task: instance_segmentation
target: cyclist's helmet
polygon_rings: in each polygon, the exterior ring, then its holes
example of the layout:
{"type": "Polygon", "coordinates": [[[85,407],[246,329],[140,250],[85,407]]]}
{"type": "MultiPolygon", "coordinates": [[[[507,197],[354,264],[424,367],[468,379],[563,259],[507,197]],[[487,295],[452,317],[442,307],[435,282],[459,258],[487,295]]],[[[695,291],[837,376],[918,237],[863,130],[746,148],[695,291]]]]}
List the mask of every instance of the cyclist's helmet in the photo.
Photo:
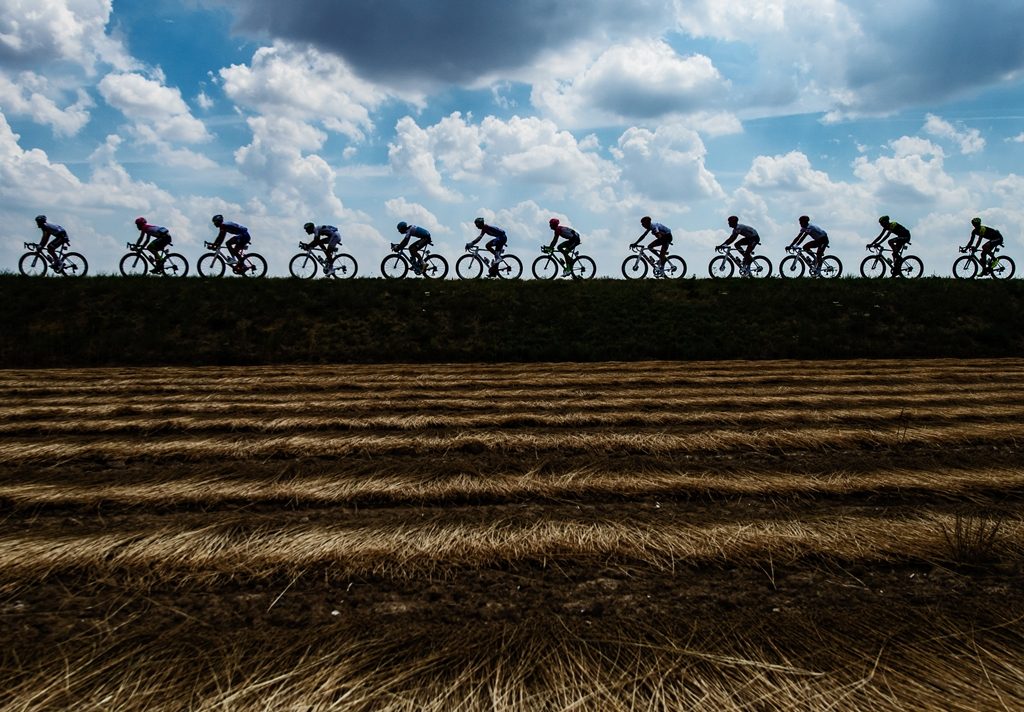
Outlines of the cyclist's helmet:
{"type": "Polygon", "coordinates": [[[890,219],[888,215],[882,215],[878,220],[879,224],[884,226],[889,224],[890,223],[890,219]]]}
{"type": "Polygon", "coordinates": [[[408,230],[409,226],[407,222],[401,221],[396,226],[398,231],[404,234],[408,230]]]}
{"type": "Polygon", "coordinates": [[[40,226],[47,222],[47,217],[44,215],[39,215],[35,217],[35,222],[40,226]]]}
{"type": "Polygon", "coordinates": [[[642,226],[646,228],[650,226],[652,219],[650,216],[645,216],[641,218],[640,222],[642,226]]]}
{"type": "Polygon", "coordinates": [[[306,222],[303,227],[307,234],[312,234],[315,229],[315,225],[311,222],[306,222]]]}
{"type": "Polygon", "coordinates": [[[738,217],[734,215],[733,216],[729,216],[727,220],[729,226],[731,227],[735,227],[738,223],[738,217]]]}
{"type": "Polygon", "coordinates": [[[560,224],[560,221],[556,218],[551,218],[549,221],[549,227],[553,229],[558,228],[560,224]]]}
{"type": "Polygon", "coordinates": [[[139,217],[134,221],[137,227],[141,228],[147,224],[147,221],[145,217],[139,217]]]}
{"type": "Polygon", "coordinates": [[[224,219],[221,214],[217,214],[212,217],[212,222],[214,225],[219,227],[223,223],[224,219]]]}
{"type": "Polygon", "coordinates": [[[976,227],[980,227],[982,223],[980,217],[976,217],[971,220],[971,222],[972,226],[976,227]]]}
{"type": "Polygon", "coordinates": [[[809,216],[805,215],[801,215],[798,219],[799,224],[802,226],[806,226],[809,222],[809,216]]]}
{"type": "Polygon", "coordinates": [[[474,224],[475,224],[477,228],[481,228],[485,225],[485,221],[482,217],[478,217],[474,220],[474,224]]]}

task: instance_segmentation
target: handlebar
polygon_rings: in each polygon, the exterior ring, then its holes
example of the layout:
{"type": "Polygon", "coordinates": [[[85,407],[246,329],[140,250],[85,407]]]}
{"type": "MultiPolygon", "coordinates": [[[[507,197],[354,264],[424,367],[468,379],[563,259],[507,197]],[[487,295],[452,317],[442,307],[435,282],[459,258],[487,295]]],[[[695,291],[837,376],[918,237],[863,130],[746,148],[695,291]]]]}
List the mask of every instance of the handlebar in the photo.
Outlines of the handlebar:
{"type": "Polygon", "coordinates": [[[24,248],[32,250],[33,249],[38,249],[38,243],[26,242],[24,243],[23,244],[24,248]]]}

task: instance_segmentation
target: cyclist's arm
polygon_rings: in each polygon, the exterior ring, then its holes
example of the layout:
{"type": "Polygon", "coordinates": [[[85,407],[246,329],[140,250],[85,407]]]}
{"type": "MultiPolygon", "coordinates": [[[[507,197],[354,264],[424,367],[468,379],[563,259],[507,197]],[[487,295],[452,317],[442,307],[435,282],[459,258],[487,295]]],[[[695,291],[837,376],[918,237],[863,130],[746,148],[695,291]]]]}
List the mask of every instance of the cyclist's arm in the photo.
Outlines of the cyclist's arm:
{"type": "Polygon", "coordinates": [[[630,245],[634,247],[644,240],[651,231],[652,230],[648,229],[630,245]]]}
{"type": "Polygon", "coordinates": [[[140,231],[140,235],[135,244],[136,247],[141,247],[147,240],[149,234],[144,231],[140,231]]]}
{"type": "Polygon", "coordinates": [[[480,234],[473,240],[468,244],[472,246],[475,245],[484,237],[485,233],[485,231],[481,230],[480,234]]]}
{"type": "Polygon", "coordinates": [[[793,240],[790,244],[791,247],[795,246],[799,246],[807,235],[808,234],[806,230],[801,230],[800,232],[793,240]]]}
{"type": "Polygon", "coordinates": [[[884,238],[892,233],[887,229],[883,229],[880,233],[870,244],[872,246],[876,246],[881,243],[884,238]]]}
{"type": "Polygon", "coordinates": [[[739,234],[738,228],[733,230],[732,234],[730,236],[721,246],[727,246],[734,242],[739,234]]]}

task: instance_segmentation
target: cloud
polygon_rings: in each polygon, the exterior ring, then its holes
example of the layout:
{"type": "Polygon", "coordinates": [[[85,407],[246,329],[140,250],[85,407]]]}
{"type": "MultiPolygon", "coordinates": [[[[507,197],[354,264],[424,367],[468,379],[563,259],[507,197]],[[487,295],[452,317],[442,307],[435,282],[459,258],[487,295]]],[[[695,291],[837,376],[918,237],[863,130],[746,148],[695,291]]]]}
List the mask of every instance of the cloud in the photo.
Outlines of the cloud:
{"type": "Polygon", "coordinates": [[[631,43],[612,47],[606,50],[588,67],[568,81],[550,80],[534,86],[532,97],[533,104],[568,126],[618,125],[626,121],[653,119],[682,114],[706,113],[708,109],[722,104],[729,85],[707,56],[698,54],[682,57],[663,41],[638,40],[631,43]]]}
{"type": "Polygon", "coordinates": [[[591,151],[584,151],[570,132],[560,130],[554,122],[546,119],[515,116],[506,121],[489,115],[478,124],[471,123],[458,111],[431,126],[422,129],[411,117],[403,117],[396,126],[396,140],[389,145],[389,157],[393,172],[413,178],[431,197],[454,202],[463,198],[460,192],[444,184],[444,177],[474,186],[517,183],[534,191],[540,186],[562,194],[595,196],[596,192],[618,179],[619,172],[613,163],[591,151]]]}
{"type": "Polygon", "coordinates": [[[373,3],[324,0],[220,0],[236,12],[236,30],[309,44],[344,58],[361,77],[407,89],[449,83],[468,84],[487,74],[507,73],[529,65],[547,51],[590,42],[621,33],[634,36],[650,33],[650,27],[662,27],[672,16],[668,0],[639,0],[627,4],[608,0],[566,0],[557,4],[542,0],[495,3],[476,0],[438,0],[426,4],[418,0],[379,0],[373,3]]]}
{"type": "Polygon", "coordinates": [[[450,233],[450,229],[441,225],[437,217],[425,207],[417,203],[408,201],[404,196],[385,201],[385,207],[389,216],[396,220],[422,226],[435,235],[439,234],[450,233]]]}
{"type": "Polygon", "coordinates": [[[33,72],[20,72],[13,82],[4,72],[0,71],[0,104],[8,114],[26,116],[39,124],[50,126],[57,135],[66,137],[75,135],[88,123],[90,116],[88,109],[93,106],[93,101],[84,90],[80,89],[75,93],[76,99],[73,104],[61,107],[56,102],[61,99],[64,92],[54,87],[47,78],[33,72]]]}
{"type": "Polygon", "coordinates": [[[973,154],[984,150],[986,142],[978,129],[961,129],[933,114],[928,114],[923,129],[926,133],[941,138],[945,138],[959,144],[961,153],[965,155],[973,154]]]}
{"type": "Polygon", "coordinates": [[[128,118],[147,131],[148,135],[165,141],[181,143],[197,143],[207,141],[211,138],[202,122],[194,117],[178,89],[165,86],[160,82],[137,73],[114,73],[104,76],[97,88],[107,103],[120,111],[128,118]]]}
{"type": "Polygon", "coordinates": [[[612,153],[622,170],[622,178],[640,198],[658,201],[689,201],[712,197],[719,198],[725,195],[714,176],[705,166],[706,150],[705,145],[696,132],[681,124],[666,124],[654,131],[633,127],[622,133],[612,153]]]}
{"type": "Polygon", "coordinates": [[[283,116],[318,123],[328,130],[340,133],[354,140],[361,140],[374,127],[369,114],[390,97],[388,93],[371,83],[358,78],[344,62],[336,56],[278,41],[272,46],[259,48],[254,54],[250,65],[233,65],[219,71],[225,94],[239,106],[267,116],[283,116]]]}
{"type": "Polygon", "coordinates": [[[0,11],[0,65],[18,68],[37,67],[44,63],[59,60],[69,61],[78,65],[90,74],[94,72],[97,63],[101,62],[126,71],[136,65],[118,41],[109,36],[106,32],[112,9],[112,0],[1,0],[0,11]]]}

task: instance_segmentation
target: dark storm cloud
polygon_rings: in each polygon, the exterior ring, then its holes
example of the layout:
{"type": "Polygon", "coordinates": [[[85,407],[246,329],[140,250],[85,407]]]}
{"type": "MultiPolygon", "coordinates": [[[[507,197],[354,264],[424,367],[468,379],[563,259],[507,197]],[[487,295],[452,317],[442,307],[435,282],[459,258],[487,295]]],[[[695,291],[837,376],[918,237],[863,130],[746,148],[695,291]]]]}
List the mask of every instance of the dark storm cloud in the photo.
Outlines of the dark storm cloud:
{"type": "Polygon", "coordinates": [[[403,84],[419,81],[435,83],[465,83],[490,72],[514,69],[529,64],[541,51],[586,40],[596,41],[606,33],[617,37],[647,32],[655,37],[672,23],[669,0],[635,0],[630,3],[602,0],[220,0],[236,12],[236,30],[306,43],[344,57],[360,75],[378,81],[403,84]]]}
{"type": "Polygon", "coordinates": [[[1024,69],[1024,44],[1020,36],[1024,21],[1024,2],[1000,0],[910,0],[896,6],[896,16],[891,3],[860,10],[851,2],[850,7],[858,14],[869,39],[863,46],[854,49],[847,70],[847,85],[858,94],[860,107],[870,109],[896,108],[903,105],[946,99],[961,93],[994,84],[1013,72],[1024,69]]]}

